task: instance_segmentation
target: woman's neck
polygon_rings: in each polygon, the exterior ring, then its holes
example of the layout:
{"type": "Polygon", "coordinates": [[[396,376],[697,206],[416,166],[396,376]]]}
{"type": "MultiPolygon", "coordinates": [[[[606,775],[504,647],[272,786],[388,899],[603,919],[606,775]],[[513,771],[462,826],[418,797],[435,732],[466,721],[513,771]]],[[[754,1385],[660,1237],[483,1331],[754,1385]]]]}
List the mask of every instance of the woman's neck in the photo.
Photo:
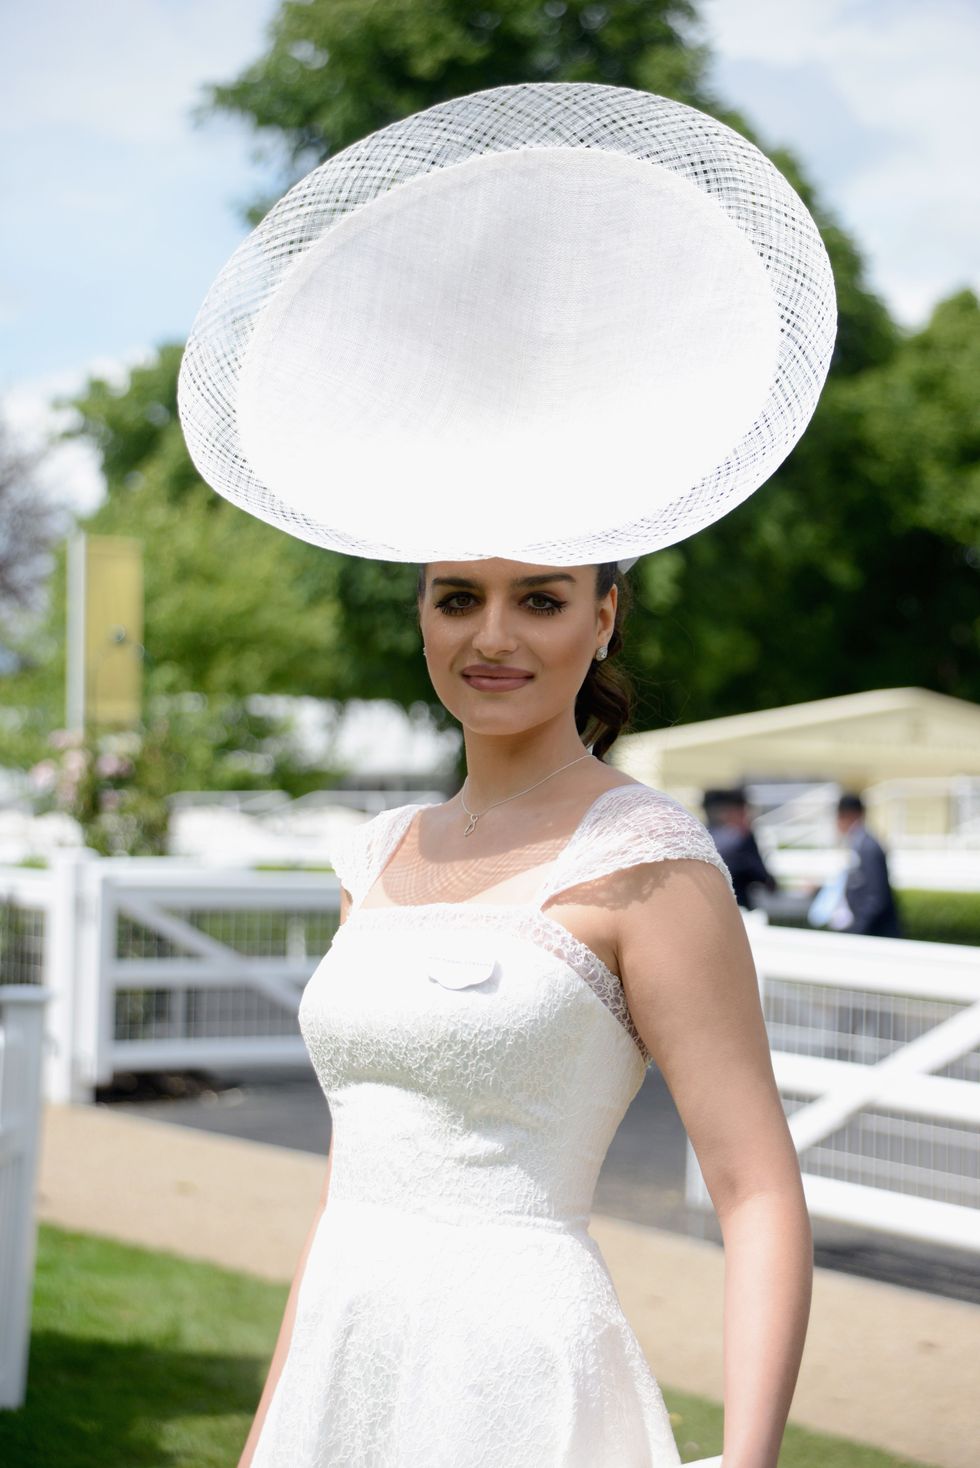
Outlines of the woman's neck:
{"type": "Polygon", "coordinates": [[[548,778],[556,793],[559,786],[568,788],[567,782],[580,783],[594,761],[574,730],[557,737],[553,731],[548,738],[533,738],[533,732],[518,739],[467,732],[465,736],[467,774],[462,793],[469,809],[479,811],[548,778]]]}

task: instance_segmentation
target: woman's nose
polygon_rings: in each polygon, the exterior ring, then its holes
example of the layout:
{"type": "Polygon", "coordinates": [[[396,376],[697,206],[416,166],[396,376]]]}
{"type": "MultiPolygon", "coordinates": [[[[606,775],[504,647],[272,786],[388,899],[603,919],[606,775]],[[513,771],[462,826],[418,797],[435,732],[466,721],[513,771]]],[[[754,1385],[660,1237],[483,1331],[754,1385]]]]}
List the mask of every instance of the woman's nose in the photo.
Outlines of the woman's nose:
{"type": "Polygon", "coordinates": [[[516,644],[516,636],[507,608],[488,604],[480,611],[472,639],[474,648],[483,653],[496,655],[505,650],[512,650],[516,644]]]}

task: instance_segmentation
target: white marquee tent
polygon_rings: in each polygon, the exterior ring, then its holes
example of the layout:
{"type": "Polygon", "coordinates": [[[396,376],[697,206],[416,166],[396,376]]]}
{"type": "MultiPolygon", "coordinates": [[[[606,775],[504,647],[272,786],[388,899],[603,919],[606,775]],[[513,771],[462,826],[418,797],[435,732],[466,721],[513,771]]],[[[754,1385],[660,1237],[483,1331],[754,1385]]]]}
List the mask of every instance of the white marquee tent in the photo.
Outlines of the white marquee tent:
{"type": "Polygon", "coordinates": [[[906,805],[915,796],[913,826],[938,832],[949,830],[957,790],[976,791],[980,774],[980,705],[920,688],[878,689],[622,736],[610,753],[617,768],[697,808],[704,788],[740,784],[837,784],[842,788],[871,793],[882,806],[889,787],[903,786],[906,805]]]}

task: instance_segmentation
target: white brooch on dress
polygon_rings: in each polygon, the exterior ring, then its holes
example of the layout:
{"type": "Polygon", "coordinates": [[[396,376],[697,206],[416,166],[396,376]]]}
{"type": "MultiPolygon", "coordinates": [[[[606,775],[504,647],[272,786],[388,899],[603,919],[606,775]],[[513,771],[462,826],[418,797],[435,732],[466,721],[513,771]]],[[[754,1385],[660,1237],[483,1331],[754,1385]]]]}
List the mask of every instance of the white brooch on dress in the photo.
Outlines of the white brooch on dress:
{"type": "Polygon", "coordinates": [[[494,975],[496,968],[496,959],[492,957],[480,958],[433,955],[427,958],[427,971],[430,978],[444,987],[457,990],[482,983],[494,975]]]}

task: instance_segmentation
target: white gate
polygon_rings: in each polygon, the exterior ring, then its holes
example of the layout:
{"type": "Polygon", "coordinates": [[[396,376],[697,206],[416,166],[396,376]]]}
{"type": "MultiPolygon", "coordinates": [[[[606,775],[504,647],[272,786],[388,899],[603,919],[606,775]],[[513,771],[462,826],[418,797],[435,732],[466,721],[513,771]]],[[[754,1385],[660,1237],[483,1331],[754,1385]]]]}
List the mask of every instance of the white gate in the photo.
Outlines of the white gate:
{"type": "MultiPolygon", "coordinates": [[[[754,912],[747,926],[757,970],[775,1074],[799,1157],[808,1207],[812,1215],[980,1252],[980,948],[769,926],[754,912]]],[[[695,1206],[711,1206],[696,1157],[688,1142],[687,1200],[695,1206]]]]}
{"type": "Polygon", "coordinates": [[[163,858],[68,861],[61,864],[53,911],[52,959],[63,976],[57,986],[61,1003],[54,1008],[59,1052],[52,1058],[46,1093],[53,1099],[87,1100],[116,1073],[310,1062],[296,1022],[299,996],[337,929],[340,890],[334,876],[320,873],[217,870],[163,858]]]}

